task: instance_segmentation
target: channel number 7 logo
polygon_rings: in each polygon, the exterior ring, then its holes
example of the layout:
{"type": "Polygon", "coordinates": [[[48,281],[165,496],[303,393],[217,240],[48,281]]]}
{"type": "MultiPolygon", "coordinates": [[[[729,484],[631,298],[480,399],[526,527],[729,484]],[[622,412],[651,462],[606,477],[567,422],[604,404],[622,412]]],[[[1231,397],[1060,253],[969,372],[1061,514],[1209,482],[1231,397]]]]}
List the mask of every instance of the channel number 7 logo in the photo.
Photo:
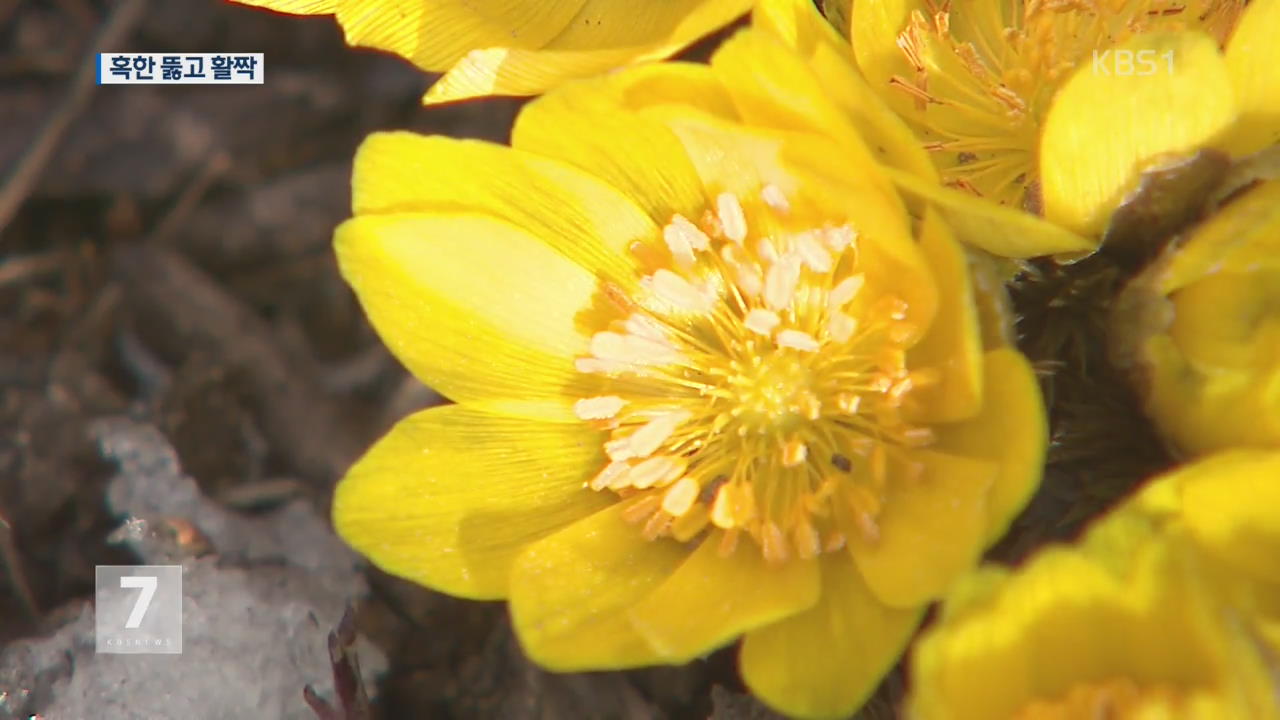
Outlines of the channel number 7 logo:
{"type": "Polygon", "coordinates": [[[182,566],[100,566],[96,567],[95,610],[96,646],[98,652],[123,654],[182,653],[182,566]]]}

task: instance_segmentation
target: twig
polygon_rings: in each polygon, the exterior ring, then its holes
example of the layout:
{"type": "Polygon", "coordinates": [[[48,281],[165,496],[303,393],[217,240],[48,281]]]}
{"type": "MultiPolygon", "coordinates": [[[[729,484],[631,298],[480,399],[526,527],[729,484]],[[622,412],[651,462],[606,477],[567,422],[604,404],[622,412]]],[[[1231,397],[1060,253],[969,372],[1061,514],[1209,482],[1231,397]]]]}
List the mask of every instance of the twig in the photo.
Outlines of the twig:
{"type": "Polygon", "coordinates": [[[111,13],[96,35],[61,101],[49,116],[38,135],[0,187],[0,233],[4,230],[31,192],[71,124],[87,106],[96,85],[98,54],[117,46],[125,39],[143,15],[147,0],[123,0],[111,13]]]}
{"type": "Polygon", "coordinates": [[[186,186],[168,211],[157,224],[151,234],[152,242],[163,243],[184,223],[203,198],[213,184],[231,168],[231,158],[224,152],[220,151],[212,155],[186,186]]]}
{"type": "Polygon", "coordinates": [[[10,581],[24,609],[32,619],[40,618],[39,608],[33,592],[27,580],[18,550],[14,541],[12,527],[3,514],[0,514],[0,564],[6,568],[10,581]]]}

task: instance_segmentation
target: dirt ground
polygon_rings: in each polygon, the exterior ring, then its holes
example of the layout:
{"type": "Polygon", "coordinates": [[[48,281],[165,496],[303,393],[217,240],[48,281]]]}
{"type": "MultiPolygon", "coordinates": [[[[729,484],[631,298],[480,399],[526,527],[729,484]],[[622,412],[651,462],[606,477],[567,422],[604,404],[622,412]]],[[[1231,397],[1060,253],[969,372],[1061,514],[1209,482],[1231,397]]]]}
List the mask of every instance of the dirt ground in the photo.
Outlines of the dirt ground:
{"type": "MultiPolygon", "coordinates": [[[[135,563],[132,554],[106,539],[119,522],[104,509],[104,485],[112,472],[89,439],[88,424],[102,417],[126,416],[159,428],[204,493],[238,514],[263,513],[302,496],[325,515],[332,484],[358,453],[400,416],[442,400],[407,376],[375,337],[336,270],[329,244],[332,228],[348,215],[350,158],[362,137],[374,130],[395,128],[504,141],[519,103],[502,99],[426,110],[418,102],[429,80],[397,59],[346,48],[332,20],[288,18],[212,0],[152,0],[131,16],[121,17],[131,0],[0,0],[0,512],[8,521],[0,526],[0,643],[47,634],[92,597],[94,565],[135,563]],[[267,52],[267,83],[247,86],[95,86],[82,69],[104,42],[107,50],[267,52]]],[[[358,605],[355,626],[387,654],[389,665],[370,708],[351,707],[335,718],[771,718],[742,692],[731,647],[685,667],[558,677],[529,666],[513,643],[501,605],[454,600],[369,570],[370,595],[358,605]]],[[[1048,539],[1066,537],[1139,479],[1168,462],[1122,387],[1103,368],[1098,326],[1116,274],[1088,263],[1064,270],[1045,264],[1016,287],[1023,347],[1043,369],[1053,414],[1055,446],[1046,486],[993,557],[1012,561],[1048,539]]],[[[892,674],[863,717],[893,717],[904,686],[901,672],[892,674]]]]}

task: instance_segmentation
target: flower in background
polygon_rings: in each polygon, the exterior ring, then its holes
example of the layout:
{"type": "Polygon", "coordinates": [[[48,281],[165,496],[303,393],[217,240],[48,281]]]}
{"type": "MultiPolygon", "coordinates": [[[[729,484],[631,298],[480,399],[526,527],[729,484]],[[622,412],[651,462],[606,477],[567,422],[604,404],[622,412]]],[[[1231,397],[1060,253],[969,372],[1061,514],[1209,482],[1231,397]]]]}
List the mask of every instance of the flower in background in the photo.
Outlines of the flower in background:
{"type": "Polygon", "coordinates": [[[1197,74],[1195,64],[1180,57],[1169,64],[1165,44],[1169,31],[1193,31],[1203,42],[1185,50],[1214,53],[1229,38],[1246,0],[1105,0],[1101,2],[1058,2],[975,0],[958,3],[923,0],[886,0],[854,3],[849,31],[862,73],[913,127],[930,152],[945,182],[1004,204],[1040,212],[1042,189],[1046,216],[1080,232],[1095,233],[1100,227],[1085,223],[1058,207],[1064,202],[1085,202],[1070,195],[1080,187],[1063,188],[1056,175],[1059,162],[1109,166],[1123,159],[1125,172],[1132,172],[1133,157],[1119,158],[1111,147],[1125,139],[1139,144],[1138,155],[1185,149],[1209,136],[1236,115],[1227,76],[1197,74]],[[1059,92],[1071,78],[1095,73],[1109,77],[1114,85],[1103,92],[1076,91],[1077,100],[1059,101],[1059,92]],[[1155,49],[1156,69],[1124,66],[1129,50],[1155,49]],[[1178,83],[1192,89],[1171,106],[1165,86],[1178,83]],[[1104,113],[1109,123],[1089,124],[1088,115],[1104,113]],[[1113,48],[1126,42],[1137,43],[1133,48],[1113,48]]]}
{"type": "Polygon", "coordinates": [[[1018,718],[1280,718],[1280,625],[1280,578],[1275,560],[1280,552],[1280,453],[1236,452],[1206,460],[1153,481],[1139,496],[1099,522],[1077,546],[1045,549],[1017,571],[987,567],[959,583],[944,606],[939,622],[918,641],[913,654],[910,711],[918,720],[1018,718]]]}
{"type": "Polygon", "coordinates": [[[1043,406],[1032,370],[980,310],[998,304],[998,287],[977,281],[960,239],[998,251],[1052,252],[1085,248],[1089,242],[1028,215],[938,189],[906,167],[932,168],[887,107],[844,104],[860,79],[846,51],[811,7],[779,2],[719,50],[709,65],[659,63],[563,86],[523,108],[510,147],[401,133],[373,135],[355,158],[354,217],[336,231],[340,265],[376,329],[411,372],[458,404],[423,411],[402,421],[355,465],[336,491],[333,519],[342,537],[388,572],[461,597],[509,600],[515,631],[530,658],[558,672],[684,663],[743,637],[740,668],[749,687],[773,707],[797,716],[837,717],[857,708],[900,654],[924,611],[998,537],[1038,483],[1047,439],[1043,406]],[[831,83],[851,90],[829,99],[831,83]],[[906,201],[897,186],[919,186],[906,201]]]}
{"type": "Polygon", "coordinates": [[[1275,692],[1271,700],[1280,706],[1280,566],[1275,559],[1280,556],[1280,450],[1239,449],[1215,454],[1166,475],[1164,481],[1150,484],[1132,501],[1138,509],[1163,527],[1184,531],[1215,574],[1213,586],[1223,597],[1223,601],[1244,619],[1240,622],[1269,655],[1275,692]]]}
{"type": "Polygon", "coordinates": [[[1153,263],[1126,287],[1114,309],[1110,341],[1115,363],[1130,372],[1149,415],[1165,438],[1185,454],[1197,455],[1225,448],[1250,446],[1280,448],[1280,181],[1272,180],[1247,189],[1153,263]]]}
{"type": "Polygon", "coordinates": [[[506,0],[234,0],[241,3],[293,14],[336,16],[350,45],[375,48],[400,55],[425,71],[445,73],[423,98],[424,103],[434,104],[492,95],[537,95],[570,78],[590,76],[637,62],[664,59],[748,12],[752,0],[665,0],[661,2],[506,0]]]}

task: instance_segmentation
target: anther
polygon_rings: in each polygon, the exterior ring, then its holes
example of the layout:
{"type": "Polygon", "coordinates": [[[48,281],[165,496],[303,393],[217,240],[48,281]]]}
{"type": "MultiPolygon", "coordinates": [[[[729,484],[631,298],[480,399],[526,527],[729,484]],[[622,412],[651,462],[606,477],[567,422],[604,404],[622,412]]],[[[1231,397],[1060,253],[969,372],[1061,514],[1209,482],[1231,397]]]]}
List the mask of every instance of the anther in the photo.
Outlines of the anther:
{"type": "Polygon", "coordinates": [[[773,330],[779,325],[781,321],[777,313],[772,311],[760,308],[756,308],[749,311],[744,319],[743,323],[746,328],[753,332],[766,337],[770,336],[773,330]]]}
{"type": "Polygon", "coordinates": [[[682,516],[692,508],[698,496],[700,488],[696,480],[690,477],[686,476],[673,483],[663,496],[662,507],[663,511],[677,517],[682,516]]]}
{"type": "Polygon", "coordinates": [[[806,444],[798,439],[792,439],[785,444],[782,449],[781,459],[784,467],[795,467],[800,465],[805,462],[808,456],[808,449],[806,444]]]}
{"type": "Polygon", "coordinates": [[[790,348],[804,352],[815,352],[819,350],[820,346],[817,340],[807,333],[798,330],[790,329],[779,331],[775,339],[775,343],[781,348],[785,347],[790,348]]]}
{"type": "Polygon", "coordinates": [[[574,405],[574,413],[580,420],[599,420],[613,418],[626,405],[626,401],[617,396],[601,396],[597,397],[579,399],[574,405]]]}
{"type": "Polygon", "coordinates": [[[727,239],[740,244],[744,242],[747,236],[747,223],[744,211],[738,199],[734,194],[726,192],[718,196],[716,202],[717,213],[724,234],[727,239]]]}
{"type": "Polygon", "coordinates": [[[661,299],[681,310],[696,313],[705,313],[711,310],[714,302],[714,298],[701,291],[684,278],[666,269],[660,269],[647,279],[652,291],[661,299]]]}
{"type": "Polygon", "coordinates": [[[778,186],[771,184],[765,184],[761,190],[761,199],[767,206],[776,212],[785,215],[790,211],[790,204],[785,195],[778,186]]]}

